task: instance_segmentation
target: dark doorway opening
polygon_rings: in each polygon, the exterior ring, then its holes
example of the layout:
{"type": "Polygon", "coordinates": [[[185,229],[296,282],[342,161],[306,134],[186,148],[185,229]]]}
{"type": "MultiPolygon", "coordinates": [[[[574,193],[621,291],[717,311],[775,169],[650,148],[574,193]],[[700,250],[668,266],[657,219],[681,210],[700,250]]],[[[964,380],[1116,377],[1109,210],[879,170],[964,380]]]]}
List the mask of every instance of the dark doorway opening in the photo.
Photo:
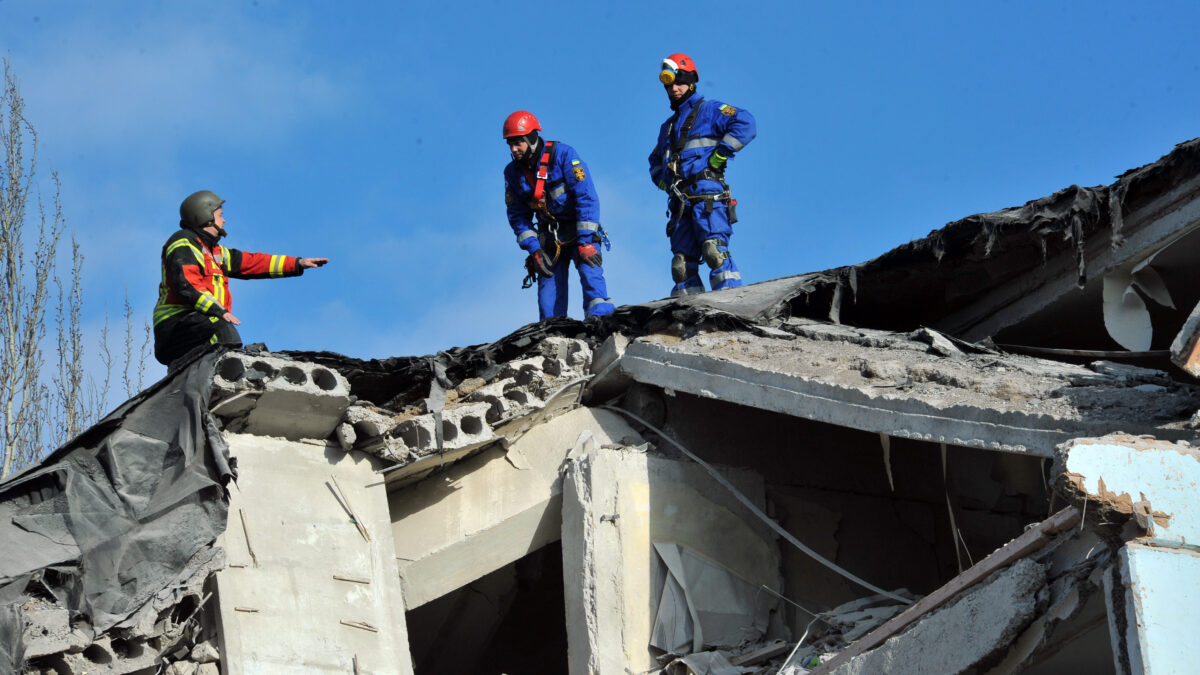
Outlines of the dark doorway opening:
{"type": "Polygon", "coordinates": [[[565,618],[561,543],[553,542],[517,561],[407,613],[407,624],[411,651],[416,675],[460,675],[467,672],[485,675],[524,675],[567,671],[567,640],[565,618]]]}

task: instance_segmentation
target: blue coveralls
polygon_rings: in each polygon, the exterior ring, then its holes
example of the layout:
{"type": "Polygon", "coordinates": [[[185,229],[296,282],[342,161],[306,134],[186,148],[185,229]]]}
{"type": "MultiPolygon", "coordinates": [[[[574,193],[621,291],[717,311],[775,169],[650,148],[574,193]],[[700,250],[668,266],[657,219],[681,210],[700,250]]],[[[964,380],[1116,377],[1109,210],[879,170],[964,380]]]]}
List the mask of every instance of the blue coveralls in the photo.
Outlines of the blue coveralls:
{"type": "MultiPolygon", "coordinates": [[[[552,230],[557,226],[558,255],[550,278],[538,277],[538,298],[540,319],[556,316],[566,316],[568,299],[568,273],[571,261],[575,261],[583,293],[583,308],[586,316],[608,315],[614,311],[614,305],[608,296],[602,267],[580,262],[578,255],[578,246],[592,243],[599,253],[601,246],[598,199],[589,172],[573,147],[556,141],[544,188],[546,207],[555,222],[544,222],[543,214],[539,214],[536,229],[533,220],[535,212],[532,207],[536,169],[530,171],[513,160],[504,169],[507,217],[521,248],[529,254],[544,248],[553,260],[556,248],[555,236],[552,230]]],[[[544,150],[545,141],[538,141],[537,158],[544,150]]]]}
{"type": "Polygon", "coordinates": [[[696,90],[660,128],[657,144],[649,157],[651,182],[668,190],[668,208],[674,229],[668,226],[672,254],[684,256],[686,268],[684,280],[677,279],[670,295],[675,296],[704,292],[705,288],[697,272],[703,256],[703,241],[717,239],[717,249],[725,259],[714,266],[715,260],[706,260],[711,269],[709,279],[713,290],[742,286],[741,274],[727,252],[732,231],[726,201],[710,197],[723,193],[722,176],[709,167],[709,157],[715,151],[730,159],[756,136],[756,121],[749,112],[714,100],[705,100],[696,90]],[[686,137],[680,143],[680,137],[688,117],[698,105],[698,111],[686,137]],[[687,197],[710,195],[709,199],[680,199],[672,189],[675,185],[687,197]]]}

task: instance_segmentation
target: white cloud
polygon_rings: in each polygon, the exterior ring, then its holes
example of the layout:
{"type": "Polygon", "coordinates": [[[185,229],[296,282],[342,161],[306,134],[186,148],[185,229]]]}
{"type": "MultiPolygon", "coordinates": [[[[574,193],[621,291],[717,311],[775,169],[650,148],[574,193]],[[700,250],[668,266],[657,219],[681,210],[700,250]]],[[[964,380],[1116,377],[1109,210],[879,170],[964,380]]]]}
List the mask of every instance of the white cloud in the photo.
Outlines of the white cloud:
{"type": "Polygon", "coordinates": [[[80,153],[97,146],[163,150],[178,145],[251,144],[278,141],[295,127],[320,119],[353,103],[351,79],[345,74],[305,63],[303,24],[251,24],[236,11],[197,11],[195,6],[175,5],[178,14],[164,13],[129,23],[126,17],[112,18],[107,11],[80,15],[73,21],[48,27],[54,38],[13,59],[32,118],[57,147],[80,153]]]}

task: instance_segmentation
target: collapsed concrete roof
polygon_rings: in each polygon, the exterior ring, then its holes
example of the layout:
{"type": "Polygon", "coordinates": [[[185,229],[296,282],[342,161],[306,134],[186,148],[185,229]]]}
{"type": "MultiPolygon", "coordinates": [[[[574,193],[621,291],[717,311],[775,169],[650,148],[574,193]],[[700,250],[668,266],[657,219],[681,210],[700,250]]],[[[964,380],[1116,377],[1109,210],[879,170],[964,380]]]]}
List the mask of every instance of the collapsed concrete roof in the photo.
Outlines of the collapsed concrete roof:
{"type": "Polygon", "coordinates": [[[1154,316],[1154,349],[1165,349],[1200,296],[1200,274],[1193,263],[1200,248],[1200,139],[1185,142],[1154,163],[1126,172],[1111,185],[1087,188],[1073,186],[1021,206],[964,218],[867,262],[810,276],[806,290],[790,304],[796,315],[894,331],[908,331],[925,325],[973,342],[992,336],[996,341],[1022,345],[1097,350],[1122,348],[1106,330],[1103,311],[1106,278],[1111,292],[1121,293],[1135,282],[1142,294],[1160,301],[1170,297],[1172,306],[1149,302],[1144,308],[1154,316]],[[1139,265],[1151,261],[1157,283],[1139,265]]]}
{"type": "Polygon", "coordinates": [[[486,661],[516,672],[541,658],[571,672],[761,672],[822,666],[833,672],[871,672],[898,658],[946,672],[1108,665],[1136,673],[1147,638],[1127,628],[1141,609],[1120,607],[1119,576],[1141,573],[1135,594],[1154,588],[1145,546],[1186,550],[1187,505],[1159,497],[1153,472],[1136,472],[1148,500],[1132,482],[1111,493],[1113,460],[1065,460],[1062,448],[1096,437],[1114,458],[1145,434],[1192,459],[1200,388],[1181,374],[1123,363],[1113,341],[1141,330],[1139,306],[1152,316],[1154,346],[1175,333],[1200,292],[1180,260],[1200,219],[1193,201],[1200,184],[1200,144],[1196,140],[1103,188],[1071,188],[1023,207],[965,219],[865,264],[620,309],[602,320],[555,319],[523,327],[495,343],[455,348],[431,356],[361,360],[330,353],[243,351],[209,354],[151,388],[35,468],[0,485],[0,657],[57,672],[134,672],[168,662],[175,673],[279,669],[333,672],[470,672],[486,661]],[[1075,363],[1016,354],[981,337],[1074,349],[1075,363]],[[536,616],[547,601],[564,606],[567,623],[536,616]],[[978,621],[969,650],[945,639],[978,621]],[[106,520],[109,512],[125,515],[90,534],[78,524],[106,520]],[[229,455],[238,459],[237,488],[221,490],[233,473],[229,455]],[[1177,308],[1145,309],[1168,295],[1177,308]],[[1117,627],[1097,633],[1105,615],[1117,627]],[[1086,514],[1089,499],[1108,505],[1086,514]]]}

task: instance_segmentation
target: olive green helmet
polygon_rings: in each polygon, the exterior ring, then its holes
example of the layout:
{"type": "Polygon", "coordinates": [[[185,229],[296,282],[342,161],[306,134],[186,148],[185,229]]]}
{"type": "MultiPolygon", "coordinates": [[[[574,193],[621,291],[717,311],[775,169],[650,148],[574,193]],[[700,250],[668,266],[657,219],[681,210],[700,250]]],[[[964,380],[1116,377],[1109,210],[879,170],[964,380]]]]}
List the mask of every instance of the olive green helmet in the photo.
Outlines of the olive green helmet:
{"type": "Polygon", "coordinates": [[[213,222],[213,213],[225,203],[217,194],[208,190],[201,190],[190,195],[180,204],[180,227],[198,231],[209,223],[213,222]]]}

